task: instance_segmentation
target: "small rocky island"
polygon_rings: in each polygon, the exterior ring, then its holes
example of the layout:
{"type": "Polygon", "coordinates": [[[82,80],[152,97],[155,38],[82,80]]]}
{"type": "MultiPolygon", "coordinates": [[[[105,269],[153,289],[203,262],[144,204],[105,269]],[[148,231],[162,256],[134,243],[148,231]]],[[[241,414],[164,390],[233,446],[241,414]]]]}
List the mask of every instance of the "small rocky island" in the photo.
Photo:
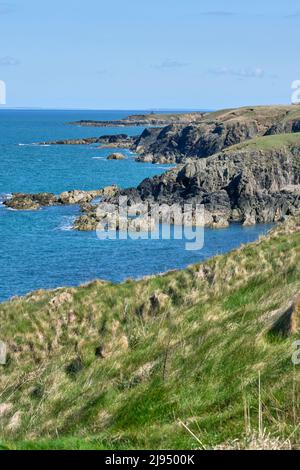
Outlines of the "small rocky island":
{"type": "Polygon", "coordinates": [[[126,157],[121,153],[116,153],[118,152],[110,154],[107,158],[107,160],[124,160],[126,157]]]}
{"type": "Polygon", "coordinates": [[[116,148],[129,149],[133,148],[139,136],[133,137],[129,136],[126,134],[117,134],[115,135],[104,135],[97,137],[93,137],[74,139],[67,139],[55,141],[45,142],[40,143],[40,145],[87,145],[100,144],[100,148],[116,148]]]}

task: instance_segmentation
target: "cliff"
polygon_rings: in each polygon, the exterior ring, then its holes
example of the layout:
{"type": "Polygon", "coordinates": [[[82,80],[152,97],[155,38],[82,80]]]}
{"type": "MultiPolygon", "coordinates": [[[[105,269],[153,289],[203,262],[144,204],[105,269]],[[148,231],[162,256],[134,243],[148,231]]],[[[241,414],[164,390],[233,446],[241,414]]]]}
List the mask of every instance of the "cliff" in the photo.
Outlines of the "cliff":
{"type": "Polygon", "coordinates": [[[154,163],[181,163],[187,158],[203,158],[214,154],[226,148],[259,136],[296,132],[300,132],[300,106],[264,106],[260,107],[248,107],[205,114],[199,121],[185,125],[170,125],[163,128],[146,129],[137,140],[133,148],[139,155],[137,161],[150,161],[154,163]]]}
{"type": "MultiPolygon", "coordinates": [[[[161,208],[165,205],[170,207],[175,204],[182,208],[184,204],[201,205],[205,208],[204,221],[205,225],[217,228],[225,227],[232,222],[238,222],[247,225],[262,223],[278,222],[287,216],[295,214],[300,210],[300,133],[260,137],[231,147],[205,159],[192,159],[185,164],[180,165],[159,176],[145,179],[138,187],[118,191],[114,194],[104,198],[98,208],[111,211],[118,202],[120,196],[128,196],[128,206],[132,207],[144,202],[157,203],[161,208]]],[[[83,209],[84,215],[78,218],[74,227],[81,230],[95,230],[100,219],[97,214],[96,206],[90,205],[83,209]]],[[[160,220],[164,221],[162,214],[160,220]]]]}
{"type": "Polygon", "coordinates": [[[182,123],[187,124],[191,122],[195,122],[201,119],[205,113],[199,112],[191,112],[187,113],[151,113],[145,114],[131,115],[125,118],[118,120],[97,121],[95,120],[83,120],[75,122],[69,124],[75,125],[79,125],[85,127],[111,127],[138,126],[142,127],[155,126],[164,126],[173,123],[178,124],[182,123]]]}

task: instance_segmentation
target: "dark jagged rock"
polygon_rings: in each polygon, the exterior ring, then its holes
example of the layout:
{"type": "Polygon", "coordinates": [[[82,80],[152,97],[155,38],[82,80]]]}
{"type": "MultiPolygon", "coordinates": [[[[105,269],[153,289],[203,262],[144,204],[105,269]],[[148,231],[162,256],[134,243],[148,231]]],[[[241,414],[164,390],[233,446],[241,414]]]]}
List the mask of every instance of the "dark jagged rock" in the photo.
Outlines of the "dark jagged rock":
{"type": "Polygon", "coordinates": [[[101,143],[101,148],[117,148],[130,149],[134,146],[136,141],[138,137],[136,136],[129,136],[126,134],[119,134],[115,135],[104,135],[99,138],[99,143],[101,143]]]}
{"type": "Polygon", "coordinates": [[[88,138],[68,139],[47,142],[43,142],[39,145],[88,145],[98,143],[100,142],[98,137],[92,137],[88,138]]]}
{"type": "MultiPolygon", "coordinates": [[[[264,137],[219,153],[206,159],[189,161],[186,165],[181,165],[160,176],[144,180],[137,188],[137,193],[141,200],[150,200],[163,204],[175,204],[192,203],[203,204],[206,210],[213,218],[217,217],[229,221],[239,221],[246,225],[278,221],[283,217],[294,213],[300,209],[300,134],[292,134],[284,136],[264,137]]],[[[135,193],[135,203],[138,198],[135,193]]]]}
{"type": "Polygon", "coordinates": [[[54,141],[46,142],[41,143],[40,145],[84,145],[101,144],[101,147],[114,148],[131,148],[135,143],[137,137],[132,137],[125,134],[118,134],[116,135],[104,135],[99,137],[95,137],[72,139],[67,139],[54,141]]]}
{"type": "Polygon", "coordinates": [[[147,232],[155,230],[155,222],[149,218],[147,213],[143,213],[134,218],[128,217],[119,211],[119,207],[114,204],[103,202],[97,205],[93,205],[82,207],[83,214],[77,218],[74,224],[74,229],[81,231],[103,230],[108,229],[110,230],[123,231],[147,232]]]}

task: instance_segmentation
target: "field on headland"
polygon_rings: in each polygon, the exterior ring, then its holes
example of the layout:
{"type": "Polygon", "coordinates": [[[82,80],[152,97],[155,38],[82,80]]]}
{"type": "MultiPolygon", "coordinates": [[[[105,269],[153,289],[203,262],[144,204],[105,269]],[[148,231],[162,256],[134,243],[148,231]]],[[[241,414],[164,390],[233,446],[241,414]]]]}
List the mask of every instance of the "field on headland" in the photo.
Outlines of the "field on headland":
{"type": "Polygon", "coordinates": [[[287,448],[297,446],[300,438],[299,421],[299,390],[300,368],[292,363],[293,343],[299,336],[299,301],[294,298],[300,291],[300,218],[296,217],[286,221],[257,242],[182,271],[172,272],[136,282],[130,280],[120,285],[97,281],[78,288],[36,292],[24,298],[16,299],[0,306],[0,337],[7,341],[9,352],[8,362],[1,370],[1,394],[0,417],[2,446],[6,448],[83,448],[116,449],[152,448],[176,449],[251,447],[287,448]]]}

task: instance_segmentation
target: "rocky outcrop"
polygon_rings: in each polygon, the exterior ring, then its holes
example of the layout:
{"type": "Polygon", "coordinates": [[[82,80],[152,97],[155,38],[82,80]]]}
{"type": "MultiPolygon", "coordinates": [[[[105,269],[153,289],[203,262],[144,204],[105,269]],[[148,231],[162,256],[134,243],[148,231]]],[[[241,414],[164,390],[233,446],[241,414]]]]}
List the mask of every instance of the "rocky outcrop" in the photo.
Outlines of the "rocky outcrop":
{"type": "Polygon", "coordinates": [[[126,135],[128,134],[117,134],[115,135],[104,135],[99,137],[95,137],[72,139],[67,139],[47,142],[43,142],[39,145],[84,145],[101,144],[101,148],[123,148],[130,149],[135,144],[137,137],[131,136],[126,135]]]}
{"type": "Polygon", "coordinates": [[[98,143],[100,142],[99,137],[91,137],[89,138],[67,139],[45,142],[41,142],[40,145],[89,145],[93,144],[98,143]]]}
{"type": "Polygon", "coordinates": [[[199,120],[188,125],[170,125],[163,128],[146,129],[136,141],[132,148],[138,155],[136,160],[157,163],[177,163],[184,162],[188,158],[204,158],[212,155],[224,149],[251,139],[257,136],[261,136],[281,133],[300,132],[300,106],[274,106],[270,107],[251,107],[206,114],[199,120]]]}
{"type": "MultiPolygon", "coordinates": [[[[146,202],[151,206],[156,203],[159,207],[155,222],[182,223],[182,208],[189,203],[193,208],[197,204],[202,206],[204,210],[204,225],[218,228],[225,227],[232,222],[238,222],[247,225],[262,223],[276,222],[300,210],[300,134],[278,136],[273,136],[256,139],[248,143],[225,150],[205,159],[191,160],[184,165],[182,164],[162,175],[146,179],[136,188],[118,191],[114,195],[103,198],[101,205],[103,211],[112,211],[118,203],[119,197],[126,196],[129,214],[133,213],[146,202]],[[170,214],[169,208],[174,205],[178,208],[170,214]]],[[[96,216],[96,206],[90,206],[88,211],[81,217],[79,225],[85,229],[94,229],[99,221],[96,216]]],[[[185,224],[196,225],[193,210],[185,220],[185,224]]],[[[140,214],[146,212],[141,209],[140,214]]]]}
{"type": "Polygon", "coordinates": [[[112,186],[108,186],[101,189],[100,192],[101,193],[100,196],[102,196],[104,199],[107,198],[116,196],[119,192],[119,189],[117,185],[110,185],[112,186]]]}
{"type": "Polygon", "coordinates": [[[7,207],[17,210],[37,210],[43,207],[58,205],[70,205],[74,204],[85,205],[89,203],[97,197],[113,197],[118,191],[117,186],[113,185],[97,190],[88,191],[78,190],[73,190],[64,192],[59,195],[56,195],[52,193],[40,193],[36,194],[18,193],[14,193],[10,198],[5,200],[4,203],[7,207]]]}
{"type": "Polygon", "coordinates": [[[135,203],[139,200],[150,200],[169,205],[187,203],[204,205],[205,210],[211,215],[214,223],[222,225],[232,221],[239,222],[249,225],[256,223],[274,222],[300,209],[300,135],[295,135],[293,139],[286,137],[286,144],[278,145],[277,139],[273,144],[273,137],[266,137],[247,145],[227,150],[202,160],[191,161],[174,169],[160,176],[144,180],[138,187],[133,196],[135,203]],[[269,146],[264,151],[260,147],[269,146]]]}
{"type": "Polygon", "coordinates": [[[123,154],[119,153],[114,153],[110,154],[107,158],[107,160],[124,160],[125,158],[125,156],[123,154]]]}
{"type": "Polygon", "coordinates": [[[218,152],[225,148],[252,138],[258,134],[257,127],[254,122],[250,124],[245,124],[238,122],[223,124],[216,122],[185,126],[184,128],[172,125],[159,130],[146,129],[136,144],[135,150],[139,155],[136,161],[151,161],[154,163],[178,163],[183,161],[187,158],[201,158],[209,156],[218,152]]]}
{"type": "Polygon", "coordinates": [[[89,203],[90,202],[97,197],[101,196],[102,194],[102,190],[87,191],[75,190],[71,190],[73,191],[69,191],[61,193],[57,198],[57,203],[60,204],[66,205],[77,204],[89,203]]]}
{"type": "Polygon", "coordinates": [[[51,206],[57,204],[57,197],[52,193],[42,193],[34,194],[18,193],[14,193],[11,198],[4,201],[4,205],[10,208],[17,210],[36,210],[43,206],[51,206]]]}
{"type": "Polygon", "coordinates": [[[273,324],[269,331],[272,335],[276,335],[286,337],[296,334],[299,330],[300,301],[300,292],[294,296],[294,298],[290,301],[288,306],[282,310],[276,311],[271,317],[271,321],[273,321],[273,324]],[[274,322],[273,317],[276,317],[274,322]]]}
{"type": "Polygon", "coordinates": [[[242,143],[258,136],[300,132],[300,106],[295,106],[282,106],[248,107],[203,114],[199,113],[143,115],[135,115],[119,121],[80,121],[81,125],[92,126],[128,126],[137,125],[147,127],[140,136],[130,137],[125,134],[109,135],[87,138],[55,141],[47,144],[66,145],[86,145],[98,143],[104,148],[125,148],[137,153],[136,160],[140,162],[146,162],[170,164],[186,162],[188,158],[205,158],[221,151],[231,146],[242,143]]]}
{"type": "Polygon", "coordinates": [[[150,314],[154,316],[155,316],[168,306],[170,302],[170,297],[166,294],[162,292],[156,292],[149,298],[150,304],[150,314]]]}
{"type": "Polygon", "coordinates": [[[117,134],[115,135],[104,135],[99,138],[99,143],[101,143],[101,147],[99,148],[117,148],[130,149],[134,146],[138,136],[129,136],[126,134],[117,134]]]}
{"type": "Polygon", "coordinates": [[[67,292],[63,292],[53,297],[49,302],[49,304],[52,308],[57,309],[59,308],[66,303],[71,303],[73,299],[73,295],[71,293],[67,292]]]}
{"type": "Polygon", "coordinates": [[[69,123],[73,125],[78,125],[88,127],[109,127],[142,126],[140,127],[149,126],[163,126],[167,125],[171,123],[181,123],[186,124],[197,121],[203,117],[205,113],[199,112],[194,112],[190,113],[167,113],[165,114],[161,113],[157,114],[153,113],[137,115],[131,115],[126,118],[118,120],[99,121],[93,120],[83,120],[75,122],[69,123]]]}

